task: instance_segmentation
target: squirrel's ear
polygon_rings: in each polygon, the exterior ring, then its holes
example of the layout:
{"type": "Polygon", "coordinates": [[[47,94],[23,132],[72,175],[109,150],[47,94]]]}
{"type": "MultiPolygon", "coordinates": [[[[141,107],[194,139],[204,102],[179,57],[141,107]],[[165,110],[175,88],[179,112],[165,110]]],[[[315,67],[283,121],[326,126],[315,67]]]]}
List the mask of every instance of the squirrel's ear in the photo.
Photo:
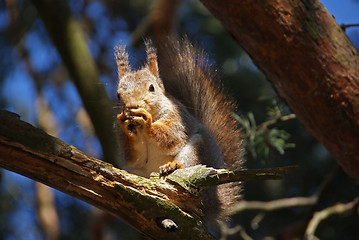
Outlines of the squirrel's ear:
{"type": "Polygon", "coordinates": [[[115,57],[117,65],[118,71],[118,76],[119,80],[127,73],[130,71],[130,67],[128,59],[128,54],[125,49],[125,46],[119,45],[115,47],[115,57]]]}
{"type": "Polygon", "coordinates": [[[148,67],[151,73],[156,76],[159,76],[158,70],[157,55],[156,50],[153,45],[151,41],[152,40],[146,40],[145,43],[147,55],[147,61],[148,67]]]}

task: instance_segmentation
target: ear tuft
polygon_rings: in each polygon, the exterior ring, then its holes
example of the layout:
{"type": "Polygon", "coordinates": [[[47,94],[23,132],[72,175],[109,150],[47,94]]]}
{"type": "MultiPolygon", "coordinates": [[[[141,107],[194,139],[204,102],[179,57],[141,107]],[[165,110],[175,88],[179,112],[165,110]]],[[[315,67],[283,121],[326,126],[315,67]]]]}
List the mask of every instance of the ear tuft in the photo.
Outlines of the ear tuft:
{"type": "Polygon", "coordinates": [[[159,75],[158,70],[157,55],[156,50],[152,43],[152,41],[148,39],[148,40],[145,41],[146,50],[147,54],[147,64],[149,69],[152,74],[158,77],[159,75]]]}
{"type": "Polygon", "coordinates": [[[125,46],[124,46],[120,44],[114,48],[115,52],[115,57],[117,65],[118,71],[118,76],[119,80],[127,73],[130,71],[130,67],[128,59],[128,54],[126,51],[125,46]]]}

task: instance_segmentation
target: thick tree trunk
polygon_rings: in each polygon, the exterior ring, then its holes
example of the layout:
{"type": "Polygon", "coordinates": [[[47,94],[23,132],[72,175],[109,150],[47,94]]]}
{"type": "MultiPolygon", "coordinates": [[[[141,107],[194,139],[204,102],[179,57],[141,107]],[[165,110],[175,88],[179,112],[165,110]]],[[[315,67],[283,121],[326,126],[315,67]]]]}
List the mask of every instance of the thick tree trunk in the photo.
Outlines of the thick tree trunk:
{"type": "Polygon", "coordinates": [[[318,0],[285,0],[281,1],[243,0],[201,0],[221,22],[247,52],[255,63],[273,84],[279,96],[283,98],[299,119],[306,127],[327,149],[348,174],[359,184],[359,59],[358,52],[330,13],[329,13],[318,0]]]}

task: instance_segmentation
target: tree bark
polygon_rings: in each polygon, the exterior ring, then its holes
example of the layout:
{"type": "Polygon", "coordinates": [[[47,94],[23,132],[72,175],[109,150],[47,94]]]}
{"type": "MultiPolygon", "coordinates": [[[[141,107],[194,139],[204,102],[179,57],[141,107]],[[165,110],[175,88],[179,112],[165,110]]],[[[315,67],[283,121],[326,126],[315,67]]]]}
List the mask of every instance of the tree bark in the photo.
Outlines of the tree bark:
{"type": "Polygon", "coordinates": [[[198,217],[201,213],[198,211],[199,201],[195,196],[176,184],[171,184],[162,178],[156,178],[148,179],[137,176],[118,169],[109,164],[87,156],[74,147],[65,143],[58,139],[49,135],[27,123],[20,121],[17,115],[8,112],[0,111],[0,167],[20,174],[55,188],[63,192],[89,203],[118,217],[144,234],[155,239],[214,239],[212,235],[208,232],[198,217]],[[161,222],[166,219],[171,219],[175,225],[168,228],[161,222]]]}
{"type": "Polygon", "coordinates": [[[283,175],[291,172],[297,168],[294,166],[256,170],[242,170],[234,172],[223,169],[216,169],[200,165],[178,170],[166,177],[154,176],[149,179],[128,173],[100,160],[87,156],[77,149],[19,119],[18,115],[5,111],[0,111],[0,167],[20,174],[57,189],[65,193],[87,202],[120,218],[144,234],[155,239],[213,239],[212,235],[206,230],[200,219],[202,215],[200,199],[198,193],[203,189],[212,186],[235,181],[281,179],[283,175]]]}
{"type": "Polygon", "coordinates": [[[201,0],[204,4],[233,36],[251,57],[253,61],[263,72],[272,83],[279,96],[284,100],[305,126],[326,148],[350,177],[354,178],[358,185],[359,182],[359,53],[331,15],[318,0],[285,0],[281,1],[241,0],[201,0]]]}

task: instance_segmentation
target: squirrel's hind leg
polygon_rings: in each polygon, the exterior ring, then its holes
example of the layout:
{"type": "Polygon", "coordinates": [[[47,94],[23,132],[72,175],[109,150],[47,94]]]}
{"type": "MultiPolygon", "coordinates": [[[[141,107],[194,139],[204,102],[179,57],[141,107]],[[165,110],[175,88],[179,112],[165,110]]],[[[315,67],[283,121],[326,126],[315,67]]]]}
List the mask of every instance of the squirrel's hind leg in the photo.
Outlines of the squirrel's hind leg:
{"type": "Polygon", "coordinates": [[[169,174],[173,172],[178,169],[196,165],[201,163],[200,162],[198,158],[197,151],[199,143],[202,141],[202,136],[199,134],[195,134],[187,143],[186,145],[182,147],[182,149],[178,152],[173,161],[167,163],[161,166],[160,167],[160,175],[164,176],[169,174]]]}

